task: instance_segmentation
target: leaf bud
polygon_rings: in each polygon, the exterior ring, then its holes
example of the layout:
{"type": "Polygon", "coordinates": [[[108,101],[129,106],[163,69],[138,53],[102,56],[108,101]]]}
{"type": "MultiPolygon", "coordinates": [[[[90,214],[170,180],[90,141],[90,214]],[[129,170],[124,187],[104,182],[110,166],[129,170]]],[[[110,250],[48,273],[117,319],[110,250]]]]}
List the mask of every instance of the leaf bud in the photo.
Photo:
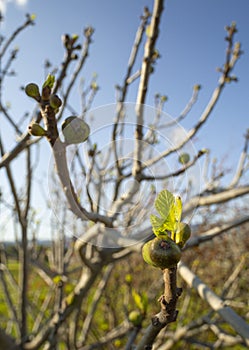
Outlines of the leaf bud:
{"type": "Polygon", "coordinates": [[[200,84],[196,84],[196,86],[195,84],[193,88],[194,90],[195,91],[199,91],[201,89],[201,85],[200,84]]]}

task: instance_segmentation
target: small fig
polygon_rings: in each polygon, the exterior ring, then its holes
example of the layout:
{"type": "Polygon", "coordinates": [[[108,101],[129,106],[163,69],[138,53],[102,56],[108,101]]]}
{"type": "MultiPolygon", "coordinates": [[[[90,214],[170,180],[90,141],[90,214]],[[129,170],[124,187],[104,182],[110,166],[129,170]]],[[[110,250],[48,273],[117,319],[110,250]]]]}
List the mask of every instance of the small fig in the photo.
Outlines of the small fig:
{"type": "Polygon", "coordinates": [[[179,157],[178,159],[179,163],[183,164],[183,165],[187,164],[190,160],[190,155],[187,153],[182,153],[179,157]]]}
{"type": "Polygon", "coordinates": [[[50,105],[52,108],[57,110],[62,104],[62,102],[60,98],[56,95],[52,94],[51,96],[50,94],[49,101],[50,105]]]}
{"type": "Polygon", "coordinates": [[[188,224],[181,222],[175,236],[175,241],[177,245],[181,248],[183,248],[183,247],[187,241],[190,237],[191,233],[191,230],[188,224]]]}
{"type": "Polygon", "coordinates": [[[64,122],[62,124],[62,132],[64,136],[65,142],[65,143],[70,144],[74,144],[81,143],[87,140],[88,137],[90,133],[90,129],[88,124],[86,122],[79,118],[75,116],[71,116],[67,118],[66,118],[64,122]]]}
{"type": "Polygon", "coordinates": [[[38,123],[34,123],[34,122],[29,125],[28,130],[29,134],[33,135],[34,136],[45,136],[46,134],[46,130],[44,130],[38,123]]]}
{"type": "Polygon", "coordinates": [[[160,238],[162,237],[157,237],[144,244],[142,250],[142,254],[145,261],[146,262],[151,265],[163,269],[170,268],[176,265],[179,261],[181,257],[181,251],[177,244],[169,237],[160,238]]]}
{"type": "Polygon", "coordinates": [[[26,94],[30,97],[35,99],[35,100],[39,102],[40,100],[40,94],[38,85],[34,83],[28,83],[30,84],[26,85],[25,90],[26,94]]]}
{"type": "Polygon", "coordinates": [[[134,310],[130,312],[128,318],[131,323],[135,326],[140,326],[142,322],[143,318],[142,314],[138,310],[134,310]]]}

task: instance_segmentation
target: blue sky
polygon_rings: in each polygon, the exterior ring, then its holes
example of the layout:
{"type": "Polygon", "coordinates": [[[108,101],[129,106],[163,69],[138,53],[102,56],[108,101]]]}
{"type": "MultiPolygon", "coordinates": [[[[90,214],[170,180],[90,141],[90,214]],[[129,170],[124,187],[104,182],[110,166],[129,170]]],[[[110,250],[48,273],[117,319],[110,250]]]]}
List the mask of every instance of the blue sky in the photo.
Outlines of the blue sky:
{"type": "MultiPolygon", "coordinates": [[[[192,94],[192,87],[196,84],[202,84],[199,100],[182,126],[189,129],[195,124],[205,107],[219,78],[216,68],[224,63],[226,43],[224,26],[236,21],[238,29],[236,40],[241,42],[244,53],[237,64],[234,73],[239,79],[238,83],[233,83],[227,86],[211,117],[199,134],[195,142],[196,148],[210,148],[212,157],[225,158],[226,167],[234,168],[243,146],[243,136],[249,125],[248,119],[249,103],[249,24],[248,20],[249,0],[211,0],[207,1],[193,0],[167,0],[165,5],[157,47],[161,55],[150,81],[150,87],[146,103],[153,106],[154,94],[158,92],[167,95],[169,99],[165,106],[165,111],[176,118],[185,106],[192,94]]],[[[82,34],[84,28],[88,25],[95,27],[94,42],[90,50],[90,55],[82,75],[86,80],[90,79],[93,73],[97,71],[100,88],[94,103],[94,108],[115,102],[115,84],[121,83],[125,73],[130,52],[143,7],[147,6],[152,10],[153,0],[105,0],[101,1],[93,0],[52,0],[6,1],[0,0],[0,9],[4,10],[5,21],[1,28],[1,34],[8,35],[23,21],[26,13],[35,13],[37,17],[35,26],[29,28],[19,36],[15,43],[21,50],[13,67],[18,73],[17,77],[9,79],[4,92],[4,100],[10,101],[13,114],[19,117],[26,111],[35,108],[33,104],[18,87],[32,81],[42,83],[44,79],[43,63],[47,58],[55,65],[59,66],[64,54],[60,36],[65,33],[75,33],[82,34]]],[[[136,83],[128,95],[128,101],[134,102],[136,98],[136,83]]],[[[76,87],[73,101],[75,108],[79,108],[79,100],[76,87]]]]}
{"type": "MultiPolygon", "coordinates": [[[[184,126],[189,127],[196,121],[210,97],[218,78],[215,68],[224,62],[225,46],[224,36],[225,36],[224,26],[235,20],[239,30],[236,39],[242,42],[244,53],[236,66],[235,73],[239,79],[239,83],[229,85],[224,92],[220,101],[206,127],[202,130],[198,139],[203,147],[209,147],[221,156],[229,150],[235,159],[242,145],[242,136],[248,124],[249,101],[248,97],[249,85],[248,77],[249,71],[249,46],[248,25],[249,2],[245,0],[232,1],[228,0],[211,1],[188,0],[170,0],[165,2],[165,8],[161,25],[160,38],[157,45],[162,57],[157,64],[155,73],[152,77],[147,103],[153,105],[153,96],[157,91],[170,97],[165,110],[175,118],[181,111],[191,95],[193,85],[197,83],[202,85],[199,101],[184,126]]],[[[12,102],[13,109],[30,108],[32,102],[27,100],[17,88],[30,81],[42,82],[43,78],[43,62],[47,57],[57,66],[63,57],[63,49],[60,38],[63,33],[82,33],[83,28],[90,24],[95,28],[94,41],[90,51],[91,55],[83,73],[87,80],[94,72],[98,72],[98,81],[101,88],[95,101],[95,106],[116,102],[114,85],[122,81],[142,9],[145,5],[152,9],[153,1],[123,1],[119,0],[97,1],[76,0],[66,1],[57,0],[49,1],[39,0],[27,1],[21,0],[19,7],[15,1],[3,1],[6,5],[5,23],[2,28],[3,34],[8,34],[23,20],[25,13],[35,13],[37,17],[35,26],[28,29],[15,42],[20,48],[19,58],[14,65],[19,77],[10,80],[11,91],[16,90],[16,100],[12,102]]],[[[135,101],[135,85],[129,95],[129,101],[135,101]]],[[[13,100],[6,87],[6,100],[13,100]]],[[[75,100],[76,107],[79,101],[75,100]]]]}

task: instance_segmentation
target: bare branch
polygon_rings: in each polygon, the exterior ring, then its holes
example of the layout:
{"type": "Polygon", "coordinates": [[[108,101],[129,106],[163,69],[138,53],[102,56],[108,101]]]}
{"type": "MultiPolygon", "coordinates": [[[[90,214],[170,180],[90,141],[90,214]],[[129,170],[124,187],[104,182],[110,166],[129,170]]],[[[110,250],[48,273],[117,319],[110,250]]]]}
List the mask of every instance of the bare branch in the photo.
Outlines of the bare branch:
{"type": "Polygon", "coordinates": [[[125,101],[128,89],[128,85],[131,83],[130,78],[131,73],[134,66],[138,51],[142,41],[143,36],[148,20],[150,14],[147,8],[144,9],[144,14],[142,17],[141,23],[138,29],[136,34],[134,43],[131,51],[127,70],[121,90],[121,95],[118,102],[117,107],[117,112],[114,123],[113,127],[112,136],[112,142],[115,160],[115,163],[117,171],[118,178],[117,179],[115,188],[114,193],[113,200],[117,200],[118,192],[121,182],[122,178],[122,171],[120,161],[118,154],[116,142],[118,127],[120,121],[122,116],[123,108],[123,102],[125,101]]]}
{"type": "Polygon", "coordinates": [[[218,81],[218,85],[215,89],[208,103],[199,120],[195,126],[188,132],[185,139],[176,146],[172,148],[166,150],[156,157],[147,162],[146,166],[151,166],[167,156],[179,150],[180,149],[195,136],[198,131],[204,124],[206,122],[217,103],[224,88],[227,83],[231,82],[231,77],[229,76],[241,54],[240,45],[235,44],[232,51],[233,41],[233,37],[236,31],[232,31],[229,35],[229,42],[227,51],[225,67],[224,70],[221,69],[222,74],[218,81]],[[231,57],[230,52],[233,52],[231,57]]]}
{"type": "Polygon", "coordinates": [[[141,141],[143,138],[143,113],[144,105],[147,93],[149,78],[151,71],[151,67],[153,54],[155,50],[155,46],[159,33],[159,26],[162,13],[163,9],[163,0],[155,0],[154,5],[151,21],[149,26],[150,30],[150,34],[148,37],[145,45],[143,62],[142,65],[137,97],[136,102],[136,128],[135,135],[134,158],[132,172],[135,179],[138,180],[141,174],[142,164],[141,165],[142,153],[141,155],[142,149],[141,141]]]}
{"type": "Polygon", "coordinates": [[[242,176],[245,170],[245,166],[246,160],[248,156],[248,152],[249,136],[249,131],[248,134],[245,135],[245,142],[243,150],[240,156],[240,158],[238,164],[237,169],[231,182],[229,186],[227,187],[231,188],[235,187],[238,183],[242,176]]]}
{"type": "MultiPolygon", "coordinates": [[[[188,169],[192,167],[197,161],[200,157],[206,153],[201,150],[197,154],[193,159],[193,160],[188,163],[184,166],[177,170],[171,173],[163,175],[153,176],[142,175],[142,180],[148,181],[153,180],[162,180],[173,177],[176,177],[182,174],[188,169]]],[[[143,163],[146,164],[146,162],[143,163]]]]}
{"type": "MultiPolygon", "coordinates": [[[[87,30],[88,29],[89,34],[85,35],[86,39],[84,43],[78,64],[73,73],[72,76],[65,93],[63,97],[63,105],[60,111],[58,118],[58,121],[61,117],[64,109],[67,103],[70,93],[81,70],[89,54],[89,48],[90,44],[92,41],[92,36],[94,31],[93,28],[89,27],[85,30],[85,34],[87,30]]],[[[72,52],[73,48],[67,50],[67,52],[65,60],[62,64],[63,68],[56,82],[56,84],[54,88],[54,93],[57,92],[61,85],[64,78],[65,78],[66,74],[69,64],[72,60],[72,52]]]]}
{"type": "Polygon", "coordinates": [[[200,88],[198,85],[193,87],[193,92],[191,97],[187,104],[183,110],[180,114],[174,121],[163,124],[159,124],[158,127],[159,131],[160,130],[164,128],[168,128],[171,126],[173,126],[182,121],[188,114],[189,113],[196,102],[197,101],[200,88]]]}
{"type": "Polygon", "coordinates": [[[15,30],[10,37],[6,42],[1,51],[0,52],[0,60],[3,57],[6,51],[11,44],[19,33],[23,31],[24,29],[30,25],[34,25],[34,21],[29,14],[28,16],[27,14],[27,18],[23,25],[22,25],[15,30]]]}
{"type": "Polygon", "coordinates": [[[178,270],[181,276],[189,286],[195,289],[203,300],[205,300],[211,307],[215,311],[243,338],[247,346],[249,346],[249,325],[238,315],[234,311],[234,310],[227,306],[225,301],[220,298],[204,283],[184,264],[180,261],[178,265],[178,270]]]}
{"type": "Polygon", "coordinates": [[[80,344],[84,344],[87,338],[95,312],[98,304],[103,292],[106,287],[108,281],[114,266],[113,264],[109,264],[106,269],[101,280],[100,281],[93,298],[90,308],[84,321],[80,337],[78,343],[80,344]]]}
{"type": "Polygon", "coordinates": [[[249,216],[245,216],[245,217],[240,218],[231,222],[230,223],[217,226],[203,233],[199,236],[197,236],[190,238],[183,249],[184,250],[186,250],[190,248],[198,246],[203,243],[209,241],[218,236],[228,231],[233,228],[240,226],[248,222],[249,222],[249,216]]]}
{"type": "Polygon", "coordinates": [[[195,209],[202,206],[206,206],[214,204],[218,204],[226,202],[237,198],[241,196],[243,196],[249,193],[249,186],[241,186],[241,187],[230,189],[225,189],[218,193],[214,194],[210,194],[206,196],[197,196],[192,198],[188,201],[184,207],[183,211],[183,215],[186,215],[194,209],[195,209]]]}

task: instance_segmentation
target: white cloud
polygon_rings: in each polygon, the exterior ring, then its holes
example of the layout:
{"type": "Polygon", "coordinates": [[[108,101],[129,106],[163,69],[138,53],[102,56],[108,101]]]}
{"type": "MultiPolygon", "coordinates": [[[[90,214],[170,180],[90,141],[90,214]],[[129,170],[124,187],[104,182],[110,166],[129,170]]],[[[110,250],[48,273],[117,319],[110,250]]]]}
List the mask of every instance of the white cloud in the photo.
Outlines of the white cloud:
{"type": "Polygon", "coordinates": [[[28,0],[17,0],[15,1],[18,5],[23,6],[27,4],[28,0]]]}
{"type": "Polygon", "coordinates": [[[1,13],[5,13],[6,12],[7,2],[4,0],[0,0],[0,9],[1,13]]]}
{"type": "Polygon", "coordinates": [[[28,2],[28,0],[0,0],[0,9],[1,13],[5,14],[7,10],[7,7],[8,3],[13,2],[17,5],[20,6],[25,6],[28,2]]]}

